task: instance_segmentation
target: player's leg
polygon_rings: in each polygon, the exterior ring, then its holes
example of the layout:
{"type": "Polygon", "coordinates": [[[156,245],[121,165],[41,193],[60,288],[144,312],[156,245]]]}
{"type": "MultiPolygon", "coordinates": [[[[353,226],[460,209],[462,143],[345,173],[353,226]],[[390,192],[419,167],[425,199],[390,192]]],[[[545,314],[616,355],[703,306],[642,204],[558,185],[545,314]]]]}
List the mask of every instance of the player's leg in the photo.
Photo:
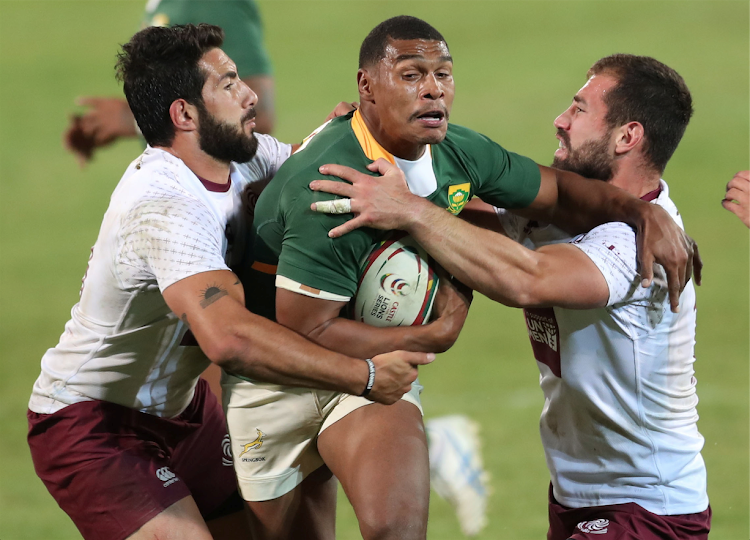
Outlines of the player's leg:
{"type": "Polygon", "coordinates": [[[250,525],[253,540],[290,540],[302,538],[312,540],[333,540],[335,536],[335,520],[337,483],[327,466],[323,466],[309,475],[293,490],[272,500],[262,501],[248,501],[250,525]]]}
{"type": "Polygon", "coordinates": [[[191,540],[215,540],[208,528],[194,500],[188,496],[174,503],[146,523],[126,540],[176,540],[180,539],[191,540]]]}
{"type": "Polygon", "coordinates": [[[249,382],[226,374],[222,381],[225,408],[238,485],[249,510],[253,540],[275,540],[305,538],[326,540],[334,538],[336,498],[336,481],[325,467],[314,442],[323,421],[322,405],[334,399],[338,393],[249,382]]]}
{"type": "Polygon", "coordinates": [[[318,437],[318,449],[325,462],[341,483],[358,519],[364,540],[397,539],[425,540],[429,502],[429,471],[427,446],[421,411],[417,406],[404,399],[392,405],[372,404],[358,408],[327,427],[318,437]]]}

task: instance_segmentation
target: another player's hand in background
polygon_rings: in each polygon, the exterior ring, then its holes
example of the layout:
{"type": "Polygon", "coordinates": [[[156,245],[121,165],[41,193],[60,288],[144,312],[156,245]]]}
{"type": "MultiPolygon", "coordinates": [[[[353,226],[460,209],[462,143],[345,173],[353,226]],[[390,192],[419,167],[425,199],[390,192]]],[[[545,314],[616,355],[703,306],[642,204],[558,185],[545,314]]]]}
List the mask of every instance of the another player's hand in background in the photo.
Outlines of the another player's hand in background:
{"type": "Polygon", "coordinates": [[[636,237],[639,263],[641,271],[642,286],[646,287],[650,285],[653,279],[653,263],[663,265],[666,274],[671,307],[673,312],[679,311],[679,296],[694,272],[696,284],[700,285],[701,281],[702,262],[696,242],[680,228],[663,208],[653,204],[649,204],[642,207],[649,211],[642,215],[641,225],[636,232],[636,237]]]}
{"type": "Polygon", "coordinates": [[[429,265],[434,266],[440,279],[439,285],[432,311],[431,321],[428,326],[434,331],[435,352],[443,352],[447,350],[455,343],[464,324],[473,298],[473,290],[451,276],[441,267],[433,261],[429,265]]]}
{"type": "Polygon", "coordinates": [[[750,171],[746,170],[735,174],[731,181],[727,184],[725,197],[722,201],[722,206],[729,211],[735,214],[746,226],[750,228],[750,171]]]}
{"type": "MultiPolygon", "coordinates": [[[[350,183],[327,180],[314,180],[309,187],[315,191],[323,191],[349,198],[351,202],[351,212],[355,214],[354,218],[330,231],[328,237],[339,237],[353,230],[363,226],[384,230],[406,229],[411,219],[415,217],[413,210],[417,204],[432,203],[411,193],[406,183],[403,172],[396,166],[381,158],[367,166],[369,170],[383,175],[379,177],[370,176],[343,165],[331,164],[321,166],[319,170],[323,174],[336,176],[350,183]]],[[[313,211],[330,212],[324,203],[319,202],[312,205],[313,211]]]]}
{"type": "Polygon", "coordinates": [[[340,116],[343,116],[356,109],[360,106],[358,102],[339,102],[332,112],[326,117],[326,122],[340,116]]]}
{"type": "Polygon", "coordinates": [[[410,391],[412,383],[416,380],[418,373],[418,366],[431,363],[435,358],[434,353],[423,353],[399,351],[374,356],[372,360],[375,367],[375,377],[373,386],[368,396],[370,400],[389,405],[399,401],[404,394],[410,391]]]}
{"type": "Polygon", "coordinates": [[[84,97],[77,100],[78,105],[90,107],[85,113],[72,116],[70,123],[64,134],[64,143],[67,149],[76,155],[82,168],[92,158],[95,150],[110,144],[122,137],[133,137],[137,135],[134,118],[126,100],[121,98],[105,97],[84,97]]]}

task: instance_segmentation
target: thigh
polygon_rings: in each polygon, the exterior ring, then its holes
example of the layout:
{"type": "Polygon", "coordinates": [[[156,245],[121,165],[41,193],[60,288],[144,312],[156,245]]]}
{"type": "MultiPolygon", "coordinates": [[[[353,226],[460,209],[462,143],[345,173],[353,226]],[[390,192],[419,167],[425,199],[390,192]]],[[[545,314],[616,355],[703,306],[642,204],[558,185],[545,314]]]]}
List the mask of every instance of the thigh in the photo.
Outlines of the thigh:
{"type": "Polygon", "coordinates": [[[295,540],[303,538],[307,540],[335,540],[335,519],[337,488],[336,480],[326,466],[322,466],[306,477],[298,487],[276,499],[263,501],[248,501],[251,536],[253,540],[295,540]]]}
{"type": "Polygon", "coordinates": [[[321,394],[313,390],[268,384],[251,383],[226,374],[222,381],[226,415],[238,484],[243,498],[251,502],[268,501],[279,498],[299,486],[308,475],[324,464],[314,443],[322,422],[322,412],[319,399],[321,394]]]}
{"type": "Polygon", "coordinates": [[[85,402],[69,406],[53,414],[41,415],[29,411],[29,446],[36,471],[62,509],[71,517],[85,539],[123,540],[177,502],[190,496],[189,488],[170,468],[167,452],[158,444],[141,438],[129,426],[131,412],[103,402],[85,402]]]}
{"type": "Polygon", "coordinates": [[[421,411],[412,403],[402,400],[390,406],[374,404],[356,409],[325,429],[318,438],[318,449],[325,462],[340,482],[355,511],[364,538],[425,538],[429,502],[429,471],[427,445],[421,411]]]}
{"type": "Polygon", "coordinates": [[[207,527],[194,500],[188,496],[171,505],[146,523],[128,538],[128,540],[163,540],[168,539],[193,540],[215,540],[207,527]]]}

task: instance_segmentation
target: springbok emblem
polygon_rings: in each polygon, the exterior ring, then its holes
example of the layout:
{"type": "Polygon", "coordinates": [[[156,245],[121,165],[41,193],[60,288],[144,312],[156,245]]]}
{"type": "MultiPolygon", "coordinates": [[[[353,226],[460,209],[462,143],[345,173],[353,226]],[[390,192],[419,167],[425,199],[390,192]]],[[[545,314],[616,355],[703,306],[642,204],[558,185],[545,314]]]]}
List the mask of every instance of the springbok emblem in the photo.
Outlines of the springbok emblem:
{"type": "Polygon", "coordinates": [[[242,451],[238,457],[242,457],[244,454],[253,449],[257,449],[261,447],[263,443],[263,438],[265,435],[260,429],[256,428],[257,434],[258,435],[256,439],[244,445],[242,451]]]}

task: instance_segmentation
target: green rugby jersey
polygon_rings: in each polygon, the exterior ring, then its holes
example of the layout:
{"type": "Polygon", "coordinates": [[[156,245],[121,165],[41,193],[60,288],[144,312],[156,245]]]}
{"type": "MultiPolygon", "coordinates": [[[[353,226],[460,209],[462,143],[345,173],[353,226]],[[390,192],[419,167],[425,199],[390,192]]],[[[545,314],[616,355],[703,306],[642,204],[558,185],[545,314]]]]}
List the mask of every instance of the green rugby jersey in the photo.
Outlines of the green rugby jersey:
{"type": "Polygon", "coordinates": [[[225,31],[225,38],[222,50],[236,63],[240,79],[258,75],[270,75],[272,71],[270,59],[263,42],[262,24],[258,8],[254,0],[150,0],[146,6],[141,27],[156,26],[167,26],[206,23],[219,26],[225,31]]]}
{"type": "Polygon", "coordinates": [[[251,237],[253,258],[252,269],[242,277],[246,285],[248,308],[257,313],[273,319],[275,314],[275,274],[299,284],[298,292],[309,295],[346,300],[355,295],[361,264],[373,246],[388,233],[364,227],[334,239],[327,237],[328,231],[350,219],[351,215],[329,215],[310,210],[311,202],[335,198],[330,194],[310,191],[309,184],[312,180],[324,178],[343,181],[335,177],[321,175],[318,170],[321,165],[330,163],[343,164],[373,176],[365,167],[379,157],[384,157],[404,170],[411,190],[456,215],[474,194],[493,205],[509,208],[524,208],[534,201],[540,186],[540,170],[532,160],[507,151],[486,137],[464,127],[449,125],[445,141],[428,147],[420,160],[409,162],[396,158],[383,149],[369,133],[359,111],[336,118],[306,139],[301,148],[285,162],[258,200],[255,212],[251,237]]]}

